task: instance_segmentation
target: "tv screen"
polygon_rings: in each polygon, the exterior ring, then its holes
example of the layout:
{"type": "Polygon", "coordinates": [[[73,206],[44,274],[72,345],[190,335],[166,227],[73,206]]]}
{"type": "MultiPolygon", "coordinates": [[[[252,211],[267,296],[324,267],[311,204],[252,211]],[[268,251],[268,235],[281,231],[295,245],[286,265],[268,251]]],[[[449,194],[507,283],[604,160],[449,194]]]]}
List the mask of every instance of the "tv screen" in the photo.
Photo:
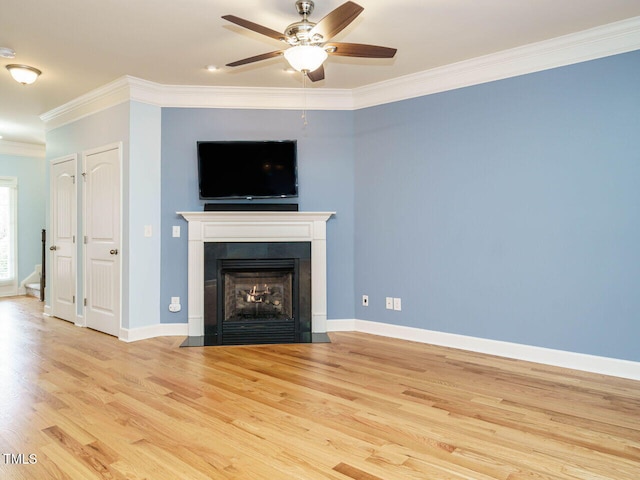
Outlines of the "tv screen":
{"type": "Polygon", "coordinates": [[[276,198],[297,197],[297,144],[295,140],[283,140],[281,141],[201,141],[197,143],[199,186],[200,199],[276,198]]]}

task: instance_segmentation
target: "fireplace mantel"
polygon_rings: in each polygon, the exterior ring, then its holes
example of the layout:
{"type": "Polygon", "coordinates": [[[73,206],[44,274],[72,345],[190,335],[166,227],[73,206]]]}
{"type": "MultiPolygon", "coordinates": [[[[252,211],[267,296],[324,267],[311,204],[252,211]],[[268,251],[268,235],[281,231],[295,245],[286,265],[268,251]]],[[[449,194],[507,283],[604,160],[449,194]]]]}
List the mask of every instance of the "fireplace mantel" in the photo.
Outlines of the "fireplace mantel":
{"type": "Polygon", "coordinates": [[[336,212],[304,212],[207,211],[203,212],[177,212],[188,221],[188,318],[189,336],[204,336],[204,242],[311,242],[312,305],[312,333],[326,333],[327,310],[326,265],[326,222],[336,212]]]}

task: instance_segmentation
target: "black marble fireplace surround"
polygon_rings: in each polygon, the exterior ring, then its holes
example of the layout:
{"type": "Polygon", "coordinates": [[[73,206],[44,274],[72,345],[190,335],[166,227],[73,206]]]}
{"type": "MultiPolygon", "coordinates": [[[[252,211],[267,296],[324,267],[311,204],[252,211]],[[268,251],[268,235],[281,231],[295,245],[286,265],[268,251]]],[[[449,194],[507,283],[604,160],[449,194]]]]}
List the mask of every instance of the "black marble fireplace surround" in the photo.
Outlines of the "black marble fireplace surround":
{"type": "Polygon", "coordinates": [[[313,341],[311,325],[311,242],[204,242],[204,345],[233,345],[289,343],[307,343],[313,341]]]}

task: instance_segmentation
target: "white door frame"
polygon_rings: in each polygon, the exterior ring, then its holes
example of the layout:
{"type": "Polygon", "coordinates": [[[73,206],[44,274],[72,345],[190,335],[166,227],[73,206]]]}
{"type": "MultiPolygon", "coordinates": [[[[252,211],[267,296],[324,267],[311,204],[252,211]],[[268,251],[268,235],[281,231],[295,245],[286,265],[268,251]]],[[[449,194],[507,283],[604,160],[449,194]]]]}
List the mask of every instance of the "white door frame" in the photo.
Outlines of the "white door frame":
{"type": "MultiPolygon", "coordinates": [[[[73,162],[73,168],[75,179],[73,197],[74,214],[72,218],[72,230],[76,240],[72,249],[74,272],[74,281],[75,305],[73,318],[68,320],[79,326],[83,326],[78,321],[77,302],[78,304],[78,275],[77,252],[78,233],[77,222],[77,210],[78,198],[77,189],[78,181],[77,174],[78,154],[72,154],[50,160],[49,168],[50,208],[49,214],[50,220],[50,231],[48,235],[46,244],[51,248],[52,242],[55,237],[57,222],[55,218],[54,205],[54,185],[53,166],[62,163],[69,161],[73,162]]],[[[52,281],[54,271],[53,252],[49,249],[47,257],[49,268],[46,270],[52,273],[48,277],[45,288],[49,288],[49,293],[50,310],[49,315],[56,316],[54,303],[56,283],[52,281]]]]}
{"type": "MultiPolygon", "coordinates": [[[[118,149],[119,177],[119,226],[119,243],[122,247],[123,229],[123,194],[124,190],[123,165],[123,142],[118,142],[82,151],[82,176],[85,177],[86,169],[87,157],[91,155],[111,150],[118,149]]],[[[119,322],[119,333],[118,338],[122,337],[122,314],[123,310],[122,306],[123,292],[123,268],[122,251],[117,257],[119,264],[119,304],[118,308],[119,322]]],[[[88,225],[87,200],[87,193],[86,184],[83,180],[83,190],[82,221],[83,226],[82,231],[83,239],[87,236],[86,226],[88,225]]],[[[87,247],[85,241],[83,241],[83,256],[82,260],[83,270],[83,297],[86,298],[88,289],[87,278],[88,263],[87,260],[87,247]]],[[[83,326],[86,326],[86,309],[83,303],[83,326]]]]}

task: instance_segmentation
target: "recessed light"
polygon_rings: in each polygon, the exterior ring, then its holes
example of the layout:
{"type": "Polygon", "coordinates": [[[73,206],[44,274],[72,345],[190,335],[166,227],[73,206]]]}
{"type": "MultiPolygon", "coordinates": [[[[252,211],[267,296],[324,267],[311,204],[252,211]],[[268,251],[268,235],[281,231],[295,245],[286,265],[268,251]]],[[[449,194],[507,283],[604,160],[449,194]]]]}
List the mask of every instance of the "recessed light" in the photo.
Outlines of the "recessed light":
{"type": "Polygon", "coordinates": [[[213,72],[218,70],[218,67],[214,65],[207,65],[206,68],[208,71],[213,72]]]}
{"type": "Polygon", "coordinates": [[[15,52],[13,49],[6,47],[0,47],[0,57],[12,59],[15,58],[15,52]]]}

